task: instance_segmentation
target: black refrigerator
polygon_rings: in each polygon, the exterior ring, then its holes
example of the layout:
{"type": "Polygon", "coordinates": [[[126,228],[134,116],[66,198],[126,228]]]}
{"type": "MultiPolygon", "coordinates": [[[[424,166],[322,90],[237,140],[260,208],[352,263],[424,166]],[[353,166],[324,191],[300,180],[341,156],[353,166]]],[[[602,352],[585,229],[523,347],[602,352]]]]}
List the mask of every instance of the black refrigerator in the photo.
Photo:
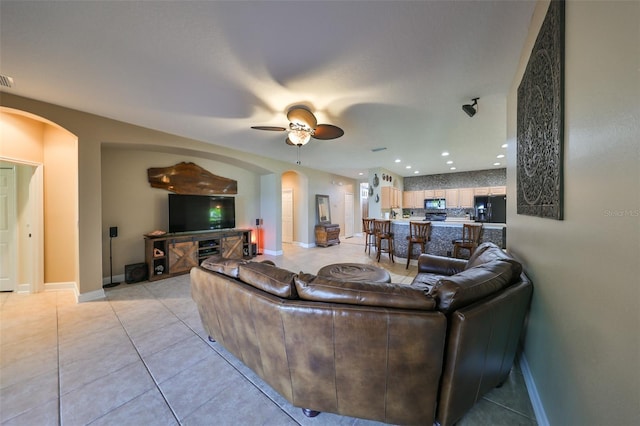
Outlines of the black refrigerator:
{"type": "Polygon", "coordinates": [[[476,220],[477,222],[500,223],[506,223],[506,195],[502,195],[498,196],[475,196],[475,208],[476,220]]]}

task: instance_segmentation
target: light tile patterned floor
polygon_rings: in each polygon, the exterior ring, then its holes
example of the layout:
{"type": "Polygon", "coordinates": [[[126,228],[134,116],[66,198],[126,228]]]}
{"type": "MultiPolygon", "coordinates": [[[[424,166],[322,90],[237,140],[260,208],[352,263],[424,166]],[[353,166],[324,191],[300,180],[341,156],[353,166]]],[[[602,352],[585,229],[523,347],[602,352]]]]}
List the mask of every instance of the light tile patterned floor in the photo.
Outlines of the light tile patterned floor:
{"type": "MultiPolygon", "coordinates": [[[[0,424],[5,425],[214,425],[373,425],[378,423],[324,413],[313,419],[307,418],[219,345],[208,341],[190,294],[188,274],[151,283],[123,284],[107,290],[107,299],[77,304],[71,292],[50,292],[31,295],[0,293],[0,424]]],[[[508,382],[485,397],[458,424],[462,426],[481,425],[535,425],[534,415],[526,391],[522,374],[515,367],[508,382]]],[[[375,258],[364,253],[362,238],[345,239],[338,246],[305,249],[294,245],[284,245],[284,256],[259,256],[258,260],[269,259],[290,270],[314,273],[325,264],[340,262],[376,263],[375,258]]],[[[379,265],[389,269],[393,282],[410,283],[416,273],[415,260],[407,271],[404,259],[397,259],[394,265],[384,256],[379,265]]]]}

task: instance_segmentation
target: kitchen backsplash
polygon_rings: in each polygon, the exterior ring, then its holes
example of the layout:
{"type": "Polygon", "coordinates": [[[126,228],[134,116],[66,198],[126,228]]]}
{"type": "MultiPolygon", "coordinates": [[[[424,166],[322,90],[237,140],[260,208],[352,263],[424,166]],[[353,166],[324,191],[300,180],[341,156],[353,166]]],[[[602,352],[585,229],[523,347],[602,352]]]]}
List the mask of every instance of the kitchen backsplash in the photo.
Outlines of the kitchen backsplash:
{"type": "Polygon", "coordinates": [[[407,177],[403,178],[403,191],[435,189],[466,188],[477,187],[502,186],[506,185],[506,168],[492,169],[476,171],[452,173],[407,177]]]}

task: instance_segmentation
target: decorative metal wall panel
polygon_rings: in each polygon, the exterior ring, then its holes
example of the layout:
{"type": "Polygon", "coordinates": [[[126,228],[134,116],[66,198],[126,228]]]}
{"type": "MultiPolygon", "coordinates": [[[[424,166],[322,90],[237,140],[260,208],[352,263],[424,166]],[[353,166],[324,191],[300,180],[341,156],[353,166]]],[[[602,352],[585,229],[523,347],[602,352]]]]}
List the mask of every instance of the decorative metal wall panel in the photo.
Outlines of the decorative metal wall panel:
{"type": "Polygon", "coordinates": [[[564,1],[552,0],[532,51],[517,94],[517,213],[521,214],[561,220],[563,216],[563,183],[564,91],[564,27],[565,5],[564,1]]]}

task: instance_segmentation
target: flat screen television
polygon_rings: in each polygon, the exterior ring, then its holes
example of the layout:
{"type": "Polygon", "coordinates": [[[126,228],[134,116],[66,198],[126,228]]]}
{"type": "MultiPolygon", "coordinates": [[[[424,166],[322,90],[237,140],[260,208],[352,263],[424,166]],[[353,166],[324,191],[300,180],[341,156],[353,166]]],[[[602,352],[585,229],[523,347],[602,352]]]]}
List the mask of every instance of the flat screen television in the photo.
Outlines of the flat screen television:
{"type": "Polygon", "coordinates": [[[169,194],[169,233],[203,231],[235,228],[235,197],[219,196],[186,195],[180,194],[169,194]]]}

